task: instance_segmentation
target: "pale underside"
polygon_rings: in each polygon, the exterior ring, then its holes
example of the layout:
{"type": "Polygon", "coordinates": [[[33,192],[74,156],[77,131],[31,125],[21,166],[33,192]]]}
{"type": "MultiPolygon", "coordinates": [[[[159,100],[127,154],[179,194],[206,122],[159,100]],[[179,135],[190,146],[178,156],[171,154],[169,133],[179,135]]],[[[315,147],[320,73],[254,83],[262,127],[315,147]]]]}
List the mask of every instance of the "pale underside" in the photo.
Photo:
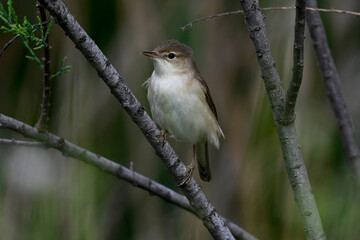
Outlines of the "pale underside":
{"type": "Polygon", "coordinates": [[[203,87],[200,82],[194,80],[190,74],[157,74],[155,70],[147,82],[148,88],[148,98],[150,105],[153,119],[158,125],[162,129],[173,135],[178,140],[187,142],[193,144],[208,142],[212,143],[215,147],[219,148],[219,136],[224,136],[216,118],[207,103],[203,87]]]}

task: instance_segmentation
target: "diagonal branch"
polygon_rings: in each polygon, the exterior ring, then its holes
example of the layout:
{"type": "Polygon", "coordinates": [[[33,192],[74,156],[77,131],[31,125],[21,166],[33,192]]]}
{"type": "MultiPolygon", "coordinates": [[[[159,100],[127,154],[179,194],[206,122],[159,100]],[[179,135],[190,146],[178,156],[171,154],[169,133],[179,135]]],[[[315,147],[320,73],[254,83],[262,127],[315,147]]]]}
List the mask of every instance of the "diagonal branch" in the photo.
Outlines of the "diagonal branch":
{"type": "MultiPolygon", "coordinates": [[[[36,140],[37,142],[2,139],[0,139],[0,144],[10,144],[18,146],[48,148],[52,148],[58,150],[65,156],[71,157],[85,162],[108,173],[128,182],[129,182],[135,186],[147,191],[153,195],[155,195],[183,209],[195,214],[186,197],[140,174],[106,158],[78,146],[60,137],[48,132],[39,132],[37,129],[10,117],[0,114],[0,123],[2,127],[15,131],[29,138],[36,140]]],[[[256,238],[231,221],[224,219],[233,234],[237,239],[250,240],[257,240],[256,238]]]]}
{"type": "Polygon", "coordinates": [[[20,34],[16,34],[13,38],[8,41],[0,51],[0,58],[2,55],[11,44],[19,37],[20,37],[20,34]]]}
{"type": "Polygon", "coordinates": [[[52,148],[60,151],[63,155],[81,160],[121,179],[125,180],[162,198],[173,203],[178,206],[187,210],[193,212],[192,208],[185,197],[166,187],[119,164],[78,146],[60,137],[48,132],[39,132],[37,129],[26,124],[3,114],[0,114],[0,122],[3,127],[17,132],[29,138],[36,140],[37,142],[29,142],[9,140],[7,141],[1,139],[0,143],[31,146],[35,146],[36,143],[45,148],[52,148]]]}
{"type": "Polygon", "coordinates": [[[326,239],[320,217],[305,166],[297,136],[294,121],[286,124],[281,119],[282,111],[284,107],[284,103],[285,93],[282,87],[279,75],[275,65],[275,61],[270,46],[270,41],[267,35],[263,12],[261,12],[258,0],[240,0],[244,13],[245,24],[249,32],[250,37],[253,42],[259,65],[261,69],[262,76],[273,113],[275,124],[279,139],[285,163],[287,173],[294,195],[295,200],[299,209],[304,227],[304,229],[307,239],[326,239]]]}
{"type": "MultiPolygon", "coordinates": [[[[350,114],[347,108],[345,100],[343,96],[341,84],[337,70],[329,48],[325,30],[319,13],[315,12],[306,12],[306,18],[313,44],[317,57],[324,82],[327,90],[327,94],[336,119],[336,123],[340,134],[343,148],[347,158],[353,176],[358,184],[360,184],[360,148],[354,125],[350,114]]],[[[309,7],[316,8],[317,4],[315,0],[307,0],[306,6],[309,7]]]]}
{"type": "Polygon", "coordinates": [[[301,85],[303,73],[304,59],[304,48],[305,16],[305,0],[297,0],[296,3],[295,31],[294,36],[293,61],[293,74],[286,95],[282,117],[282,121],[285,123],[289,123],[295,121],[295,107],[298,93],[301,85]]]}
{"type": "Polygon", "coordinates": [[[0,138],[0,144],[7,145],[21,146],[28,147],[33,147],[46,149],[48,148],[45,144],[41,142],[29,141],[24,141],[12,139],[6,139],[0,138]]]}
{"type": "MultiPolygon", "coordinates": [[[[76,47],[79,49],[110,89],[112,94],[114,95],[143,133],[174,179],[179,185],[186,176],[186,168],[174,151],[168,143],[163,144],[157,141],[160,132],[152,120],[124,82],[122,78],[96,44],[88,35],[71,14],[65,4],[60,0],[39,0],[40,3],[47,9],[64,31],[67,36],[74,42],[76,47]]],[[[203,222],[214,239],[234,239],[222,218],[206,197],[201,188],[192,177],[188,184],[184,185],[181,189],[184,194],[188,199],[196,214],[203,222]]]]}

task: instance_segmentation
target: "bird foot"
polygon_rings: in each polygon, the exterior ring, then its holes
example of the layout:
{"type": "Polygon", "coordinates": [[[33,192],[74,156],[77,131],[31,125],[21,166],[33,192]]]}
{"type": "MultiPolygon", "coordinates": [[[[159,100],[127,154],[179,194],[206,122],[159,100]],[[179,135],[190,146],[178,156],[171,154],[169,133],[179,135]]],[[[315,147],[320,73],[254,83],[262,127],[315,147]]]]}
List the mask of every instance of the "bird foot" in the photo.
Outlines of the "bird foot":
{"type": "Polygon", "coordinates": [[[161,130],[161,133],[157,140],[157,142],[163,141],[162,142],[162,146],[163,148],[166,140],[166,130],[161,130]]]}
{"type": "Polygon", "coordinates": [[[182,180],[182,182],[177,186],[180,187],[181,187],[187,184],[190,180],[192,176],[193,172],[195,168],[195,161],[192,161],[192,163],[186,167],[186,172],[184,180],[182,180]]]}

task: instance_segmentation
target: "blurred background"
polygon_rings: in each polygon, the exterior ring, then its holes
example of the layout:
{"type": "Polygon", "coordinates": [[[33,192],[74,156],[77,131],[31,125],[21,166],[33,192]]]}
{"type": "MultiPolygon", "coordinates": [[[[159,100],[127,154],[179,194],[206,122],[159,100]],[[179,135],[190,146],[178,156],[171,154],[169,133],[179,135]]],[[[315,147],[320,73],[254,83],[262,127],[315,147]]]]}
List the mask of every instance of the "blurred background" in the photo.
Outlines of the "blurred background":
{"type": "MultiPolygon", "coordinates": [[[[200,182],[197,171],[194,175],[219,213],[233,221],[260,239],[305,239],[300,217],[286,173],[271,112],[254,51],[241,14],[203,22],[183,31],[180,27],[195,19],[223,12],[241,9],[238,1],[201,0],[197,1],[133,0],[103,1],[89,0],[65,1],[72,14],[105,53],[132,91],[149,112],[149,107],[143,82],[150,76],[153,69],[151,61],[138,52],[153,49],[163,40],[175,38],[193,48],[198,68],[209,85],[226,139],[221,142],[220,150],[210,149],[213,180],[209,183],[200,182]]],[[[77,160],[63,156],[58,151],[0,145],[0,239],[87,239],[212,239],[202,222],[192,215],[159,198],[77,160]]],[[[67,56],[66,64],[70,66],[72,71],[53,80],[49,131],[54,133],[76,144],[128,167],[132,164],[134,170],[177,191],[176,185],[149,144],[97,74],[58,25],[54,24],[50,36],[52,73],[56,72],[63,57],[67,56]]],[[[359,239],[360,205],[354,189],[314,53],[310,37],[306,30],[305,62],[304,77],[296,108],[296,125],[306,165],[325,231],[328,239],[359,239]]],[[[39,118],[42,95],[42,72],[35,63],[25,59],[27,52],[18,39],[6,51],[0,59],[0,112],[34,126],[39,118]]],[[[330,46],[342,81],[343,91],[356,128],[360,130],[360,19],[352,16],[322,13],[330,46]]],[[[286,88],[292,75],[292,47],[295,10],[265,12],[267,28],[277,65],[283,83],[286,88]]],[[[14,6],[21,21],[24,15],[35,24],[37,8],[34,1],[14,1],[14,6]]],[[[332,1],[320,0],[319,7],[360,11],[360,2],[356,0],[332,1]]],[[[187,165],[191,160],[191,145],[170,140],[177,153],[187,165]]],[[[274,1],[262,0],[261,7],[293,6],[296,1],[280,0],[274,1]]],[[[20,135],[0,128],[0,137],[22,139],[20,135]]],[[[0,32],[0,49],[13,36],[0,32]]]]}

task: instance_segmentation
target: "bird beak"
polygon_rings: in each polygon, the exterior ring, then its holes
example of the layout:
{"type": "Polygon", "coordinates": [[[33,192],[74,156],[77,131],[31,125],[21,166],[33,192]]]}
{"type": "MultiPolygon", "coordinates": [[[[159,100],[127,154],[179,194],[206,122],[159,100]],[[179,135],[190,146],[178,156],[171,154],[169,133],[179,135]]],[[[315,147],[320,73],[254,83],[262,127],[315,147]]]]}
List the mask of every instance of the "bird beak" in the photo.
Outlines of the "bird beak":
{"type": "Polygon", "coordinates": [[[140,53],[142,54],[149,57],[154,58],[160,58],[160,57],[157,53],[150,51],[144,51],[140,53]]]}

